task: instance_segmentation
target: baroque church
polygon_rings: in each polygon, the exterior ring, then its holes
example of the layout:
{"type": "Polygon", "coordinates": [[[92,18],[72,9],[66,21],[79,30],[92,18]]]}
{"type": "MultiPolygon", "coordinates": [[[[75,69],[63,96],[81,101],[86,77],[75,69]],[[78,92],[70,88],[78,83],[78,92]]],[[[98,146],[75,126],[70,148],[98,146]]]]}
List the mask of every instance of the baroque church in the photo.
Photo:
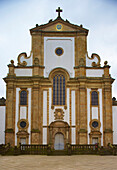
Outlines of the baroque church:
{"type": "Polygon", "coordinates": [[[92,144],[99,143],[100,146],[107,146],[108,143],[117,144],[117,103],[116,98],[112,98],[112,85],[114,81],[109,72],[110,67],[107,61],[105,61],[103,66],[101,66],[101,60],[99,55],[94,53],[89,58],[87,50],[87,42],[88,30],[81,25],[80,26],[72,24],[67,20],[63,20],[60,15],[62,11],[60,7],[56,10],[58,17],[54,20],[49,20],[49,22],[43,25],[38,25],[30,30],[32,41],[32,49],[29,57],[25,52],[18,55],[18,64],[15,66],[13,59],[8,66],[9,70],[7,75],[4,79],[6,86],[6,100],[3,98],[0,99],[0,113],[1,117],[0,126],[0,143],[9,143],[13,146],[17,146],[20,144],[50,144],[56,150],[60,150],[64,149],[67,143],[74,144],[92,144]]]}

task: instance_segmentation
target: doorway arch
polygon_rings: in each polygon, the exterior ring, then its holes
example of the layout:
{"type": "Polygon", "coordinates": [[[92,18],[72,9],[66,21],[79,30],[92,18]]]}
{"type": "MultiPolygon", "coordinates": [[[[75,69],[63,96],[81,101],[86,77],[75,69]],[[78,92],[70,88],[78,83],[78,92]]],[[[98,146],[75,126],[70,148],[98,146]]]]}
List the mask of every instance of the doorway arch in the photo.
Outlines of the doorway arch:
{"type": "Polygon", "coordinates": [[[56,149],[56,150],[58,149],[54,146],[57,144],[56,140],[57,142],[57,137],[58,139],[58,144],[60,139],[60,141],[64,141],[60,143],[64,143],[63,144],[65,150],[66,143],[69,143],[70,137],[70,131],[69,129],[70,127],[68,123],[60,120],[52,122],[51,123],[48,128],[49,132],[49,137],[48,135],[49,139],[48,140],[51,145],[52,149],[56,149]],[[58,134],[60,135],[57,135],[58,134]]]}
{"type": "Polygon", "coordinates": [[[64,150],[64,135],[61,133],[56,133],[55,136],[54,145],[54,149],[57,150],[64,150]]]}

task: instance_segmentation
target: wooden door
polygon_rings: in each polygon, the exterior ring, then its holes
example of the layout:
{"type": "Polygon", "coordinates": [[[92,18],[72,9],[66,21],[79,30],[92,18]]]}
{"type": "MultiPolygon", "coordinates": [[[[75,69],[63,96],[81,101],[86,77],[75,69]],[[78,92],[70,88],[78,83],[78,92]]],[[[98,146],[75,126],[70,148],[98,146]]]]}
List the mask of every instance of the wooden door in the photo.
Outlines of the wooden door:
{"type": "Polygon", "coordinates": [[[26,144],[26,138],[20,138],[20,143],[22,144],[26,144]]]}
{"type": "Polygon", "coordinates": [[[61,133],[57,133],[55,136],[54,149],[57,150],[64,150],[64,135],[61,133]]]}
{"type": "Polygon", "coordinates": [[[98,142],[98,138],[92,138],[92,144],[97,144],[98,142]]]}

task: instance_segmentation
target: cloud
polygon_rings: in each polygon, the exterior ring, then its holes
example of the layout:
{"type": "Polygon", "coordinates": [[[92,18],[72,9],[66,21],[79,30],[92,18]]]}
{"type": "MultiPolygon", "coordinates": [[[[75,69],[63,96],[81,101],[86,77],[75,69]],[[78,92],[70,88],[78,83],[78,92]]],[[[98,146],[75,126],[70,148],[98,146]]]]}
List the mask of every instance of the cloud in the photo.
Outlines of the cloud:
{"type": "MultiPolygon", "coordinates": [[[[29,55],[31,48],[31,39],[29,29],[33,28],[37,24],[42,24],[46,23],[51,19],[55,19],[57,16],[56,10],[59,6],[63,9],[63,13],[61,15],[64,19],[68,19],[71,23],[80,25],[81,23],[85,28],[89,29],[88,42],[88,52],[90,56],[94,52],[99,54],[101,56],[102,66],[104,61],[107,60],[111,66],[111,76],[117,79],[116,71],[117,59],[116,61],[117,43],[117,20],[116,22],[117,14],[117,8],[116,1],[112,0],[70,0],[69,1],[65,0],[32,0],[22,0],[18,1],[14,0],[5,0],[0,2],[0,21],[1,25],[0,30],[0,50],[1,48],[0,55],[1,62],[0,71],[0,86],[2,87],[2,91],[0,88],[0,97],[5,96],[5,84],[2,79],[2,78],[6,76],[8,71],[7,65],[9,64],[11,59],[15,60],[15,65],[17,65],[17,58],[18,54],[26,51],[29,55]]],[[[113,88],[113,95],[117,97],[117,83],[115,80],[113,88]]]]}

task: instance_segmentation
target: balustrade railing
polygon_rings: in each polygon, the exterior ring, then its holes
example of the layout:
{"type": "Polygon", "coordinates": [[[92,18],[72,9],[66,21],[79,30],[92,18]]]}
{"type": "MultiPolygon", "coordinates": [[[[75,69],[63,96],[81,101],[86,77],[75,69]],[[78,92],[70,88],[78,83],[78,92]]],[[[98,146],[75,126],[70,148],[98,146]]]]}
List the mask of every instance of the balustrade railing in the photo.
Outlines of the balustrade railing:
{"type": "Polygon", "coordinates": [[[0,154],[5,154],[10,148],[10,144],[9,143],[7,144],[1,144],[0,147],[0,154]]]}
{"type": "Polygon", "coordinates": [[[97,154],[98,152],[99,147],[98,144],[93,144],[87,145],[89,144],[80,145],[82,144],[70,145],[69,143],[68,148],[69,154],[71,149],[71,154],[97,154]]]}
{"type": "Polygon", "coordinates": [[[20,144],[20,150],[21,154],[47,154],[48,145],[34,145],[30,144],[32,145],[24,144],[20,144]]]}
{"type": "Polygon", "coordinates": [[[76,145],[71,145],[71,149],[72,151],[81,150],[97,150],[98,148],[98,144],[94,144],[88,145],[89,144],[85,145],[87,144],[83,145],[78,145],[80,144],[76,145]]]}

